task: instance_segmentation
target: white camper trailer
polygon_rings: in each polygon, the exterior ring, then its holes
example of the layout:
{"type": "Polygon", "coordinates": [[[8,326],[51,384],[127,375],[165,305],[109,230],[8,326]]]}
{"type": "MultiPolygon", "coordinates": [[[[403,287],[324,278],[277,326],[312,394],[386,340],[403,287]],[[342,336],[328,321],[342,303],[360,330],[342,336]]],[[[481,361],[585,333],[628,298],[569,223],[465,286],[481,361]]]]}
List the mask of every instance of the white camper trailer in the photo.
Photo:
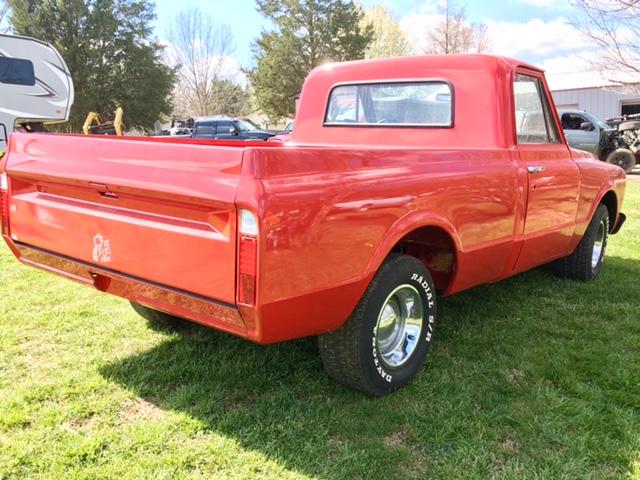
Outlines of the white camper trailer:
{"type": "Polygon", "coordinates": [[[40,129],[43,124],[67,121],[74,97],[73,82],[67,65],[54,47],[49,44],[32,38],[0,34],[0,152],[6,150],[8,137],[15,128],[40,129]]]}

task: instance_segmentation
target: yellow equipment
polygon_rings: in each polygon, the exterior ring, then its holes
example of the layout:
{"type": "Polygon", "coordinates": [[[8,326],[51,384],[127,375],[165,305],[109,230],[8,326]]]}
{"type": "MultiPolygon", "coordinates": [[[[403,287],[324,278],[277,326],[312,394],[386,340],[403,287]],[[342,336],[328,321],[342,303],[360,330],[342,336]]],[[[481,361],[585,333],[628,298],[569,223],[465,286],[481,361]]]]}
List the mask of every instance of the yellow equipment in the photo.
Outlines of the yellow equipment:
{"type": "Polygon", "coordinates": [[[83,133],[86,135],[93,134],[122,136],[124,127],[123,118],[123,111],[122,107],[118,107],[114,112],[115,116],[113,121],[104,122],[100,114],[96,112],[89,112],[85,120],[83,127],[83,133]]]}

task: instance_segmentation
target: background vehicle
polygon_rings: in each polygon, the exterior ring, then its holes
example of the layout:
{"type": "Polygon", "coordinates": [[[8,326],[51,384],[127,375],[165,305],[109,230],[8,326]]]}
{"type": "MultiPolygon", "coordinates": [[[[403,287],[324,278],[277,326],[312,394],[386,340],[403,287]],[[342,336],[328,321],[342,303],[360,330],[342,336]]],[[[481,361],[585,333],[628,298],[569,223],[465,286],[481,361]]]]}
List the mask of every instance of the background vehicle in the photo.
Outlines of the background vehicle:
{"type": "Polygon", "coordinates": [[[568,143],[573,147],[592,153],[601,160],[621,167],[626,173],[630,173],[638,162],[639,158],[640,134],[640,115],[608,119],[606,123],[588,112],[563,110],[559,112],[564,133],[568,143]]]}
{"type": "Polygon", "coordinates": [[[618,165],[628,173],[640,162],[640,113],[626,116],[608,119],[607,122],[611,129],[605,132],[601,140],[601,149],[603,154],[608,162],[618,165]]]}
{"type": "Polygon", "coordinates": [[[575,148],[587,151],[599,157],[600,141],[602,132],[611,128],[607,123],[591,114],[587,112],[574,110],[562,110],[557,112],[559,113],[563,130],[568,144],[575,148]]]}
{"type": "Polygon", "coordinates": [[[2,236],[19,260],[130,300],[148,320],[185,318],[265,344],[318,334],[321,358],[329,374],[343,384],[376,395],[384,395],[411,381],[420,372],[434,336],[437,295],[450,295],[483,283],[492,283],[549,262],[559,276],[584,281],[594,280],[602,268],[609,234],[617,233],[625,218],[621,211],[626,180],[621,168],[599,161],[589,153],[567,147],[542,70],[514,60],[480,54],[398,58],[328,65],[315,69],[305,81],[290,143],[254,141],[241,142],[195,139],[13,134],[7,157],[0,162],[2,236]]]}
{"type": "Polygon", "coordinates": [[[284,142],[285,142],[290,140],[291,134],[293,130],[294,124],[293,120],[292,122],[287,123],[287,124],[283,130],[267,140],[271,141],[284,142]]]}
{"type": "Polygon", "coordinates": [[[27,131],[44,131],[44,124],[67,121],[74,96],[73,82],[67,65],[54,47],[47,43],[31,38],[0,34],[0,151],[6,150],[8,136],[18,127],[27,131]]]}
{"type": "Polygon", "coordinates": [[[225,117],[206,117],[196,120],[194,125],[192,134],[192,138],[207,139],[234,140],[266,140],[276,134],[260,129],[254,124],[248,120],[225,117]]]}

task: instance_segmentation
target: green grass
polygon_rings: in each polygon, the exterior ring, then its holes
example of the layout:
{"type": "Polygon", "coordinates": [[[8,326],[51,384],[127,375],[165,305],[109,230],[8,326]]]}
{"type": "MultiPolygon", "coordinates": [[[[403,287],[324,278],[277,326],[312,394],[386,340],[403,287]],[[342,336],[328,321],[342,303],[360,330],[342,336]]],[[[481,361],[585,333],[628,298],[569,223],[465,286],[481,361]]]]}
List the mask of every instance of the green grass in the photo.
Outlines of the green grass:
{"type": "Polygon", "coordinates": [[[179,335],[149,330],[124,301],[16,263],[4,246],[0,251],[0,478],[85,479],[198,478],[363,478],[609,478],[640,477],[640,181],[630,181],[624,209],[630,218],[620,234],[612,238],[603,274],[589,285],[560,280],[541,268],[498,284],[481,287],[441,301],[438,331],[428,365],[412,385],[386,398],[372,399],[334,384],[323,372],[314,339],[263,347],[196,326],[179,335]]]}

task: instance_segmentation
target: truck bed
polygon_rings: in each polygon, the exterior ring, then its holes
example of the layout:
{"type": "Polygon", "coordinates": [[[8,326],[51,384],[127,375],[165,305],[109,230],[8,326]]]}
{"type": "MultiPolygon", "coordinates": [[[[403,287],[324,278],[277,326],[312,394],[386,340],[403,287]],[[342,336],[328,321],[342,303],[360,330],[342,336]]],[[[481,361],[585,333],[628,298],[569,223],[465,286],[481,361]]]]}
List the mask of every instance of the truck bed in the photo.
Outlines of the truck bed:
{"type": "Polygon", "coordinates": [[[235,304],[236,220],[235,199],[244,148],[249,142],[219,142],[191,140],[72,136],[53,134],[13,134],[11,140],[10,155],[7,170],[11,186],[11,211],[10,236],[18,244],[38,248],[81,262],[229,304],[235,304]],[[178,265],[170,259],[180,258],[178,265]]]}

